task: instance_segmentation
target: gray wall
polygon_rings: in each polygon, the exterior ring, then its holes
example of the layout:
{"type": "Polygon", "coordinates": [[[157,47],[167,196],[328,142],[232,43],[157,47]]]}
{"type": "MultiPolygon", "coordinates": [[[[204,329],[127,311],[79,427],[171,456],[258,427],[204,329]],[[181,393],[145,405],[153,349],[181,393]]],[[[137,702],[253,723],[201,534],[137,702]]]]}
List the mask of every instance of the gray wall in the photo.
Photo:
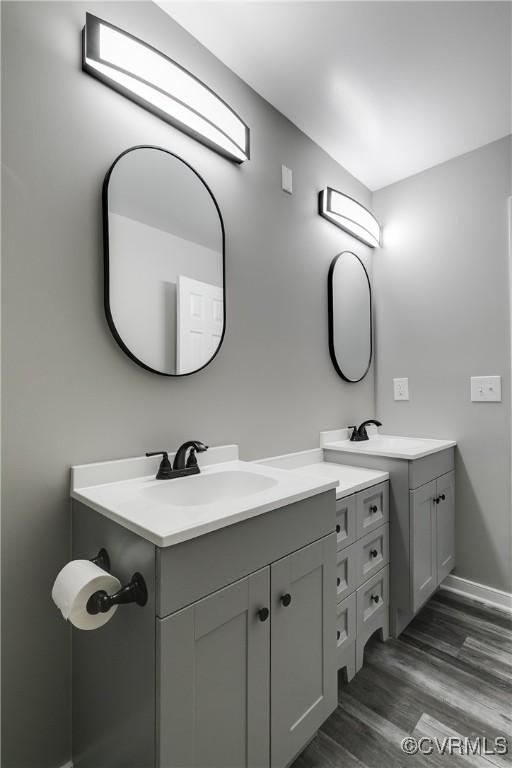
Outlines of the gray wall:
{"type": "Polygon", "coordinates": [[[511,562],[510,437],[510,332],[507,233],[507,198],[511,193],[511,141],[510,136],[376,192],[373,198],[374,213],[384,222],[384,247],[374,258],[374,285],[376,297],[376,377],[377,413],[387,433],[456,439],[457,504],[456,523],[457,575],[494,587],[512,592],[511,562]],[[470,403],[470,375],[501,374],[503,403],[470,403]],[[392,377],[409,377],[410,402],[393,402],[392,377]]]}
{"type": "Polygon", "coordinates": [[[347,385],[335,374],[327,351],[326,272],[333,256],[355,242],[317,215],[316,191],[329,183],[369,204],[369,192],[156,7],[149,3],[116,2],[109,4],[2,2],[3,308],[3,598],[4,768],[46,768],[64,763],[69,757],[70,632],[50,600],[51,583],[70,553],[68,488],[70,464],[137,455],[148,449],[175,446],[194,436],[210,444],[239,443],[245,459],[312,447],[318,443],[318,431],[373,416],[373,374],[358,385],[347,385]],[[107,168],[123,149],[141,143],[161,145],[188,160],[207,181],[218,200],[226,228],[227,288],[227,331],[222,350],[210,366],[197,375],[176,380],[154,376],[135,365],[119,350],[104,321],[102,302],[101,184],[107,168]],[[213,153],[80,71],[80,33],[88,10],[147,40],[194,72],[231,104],[251,127],[252,159],[240,167],[213,153]],[[290,197],[280,190],[281,162],[294,169],[295,194],[290,197]]]}

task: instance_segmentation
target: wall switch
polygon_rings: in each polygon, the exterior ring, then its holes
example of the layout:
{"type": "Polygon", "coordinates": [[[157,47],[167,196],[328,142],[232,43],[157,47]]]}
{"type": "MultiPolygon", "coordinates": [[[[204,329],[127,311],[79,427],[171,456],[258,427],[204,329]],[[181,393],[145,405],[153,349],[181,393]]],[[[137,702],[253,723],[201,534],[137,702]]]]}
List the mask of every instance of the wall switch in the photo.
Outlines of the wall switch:
{"type": "Polygon", "coordinates": [[[409,391],[408,378],[393,378],[394,400],[397,401],[409,401],[409,391]]]}
{"type": "Polygon", "coordinates": [[[282,165],[282,190],[292,195],[293,189],[293,174],[292,170],[284,165],[282,165]]]}
{"type": "Polygon", "coordinates": [[[501,402],[501,376],[481,376],[477,377],[471,377],[471,401],[476,402],[488,402],[493,401],[501,402]]]}

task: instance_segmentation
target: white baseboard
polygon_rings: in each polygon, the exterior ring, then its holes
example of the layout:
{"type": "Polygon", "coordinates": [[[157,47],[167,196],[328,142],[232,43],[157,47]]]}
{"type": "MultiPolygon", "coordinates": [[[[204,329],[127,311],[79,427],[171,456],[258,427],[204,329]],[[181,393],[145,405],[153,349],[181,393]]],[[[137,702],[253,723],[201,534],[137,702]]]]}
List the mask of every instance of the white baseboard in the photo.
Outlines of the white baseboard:
{"type": "Polygon", "coordinates": [[[68,761],[68,762],[60,767],[61,768],[73,768],[73,763],[70,761],[68,761]]]}
{"type": "Polygon", "coordinates": [[[441,583],[441,588],[461,595],[489,606],[494,607],[512,614],[512,594],[507,592],[490,587],[454,575],[450,575],[441,583]]]}

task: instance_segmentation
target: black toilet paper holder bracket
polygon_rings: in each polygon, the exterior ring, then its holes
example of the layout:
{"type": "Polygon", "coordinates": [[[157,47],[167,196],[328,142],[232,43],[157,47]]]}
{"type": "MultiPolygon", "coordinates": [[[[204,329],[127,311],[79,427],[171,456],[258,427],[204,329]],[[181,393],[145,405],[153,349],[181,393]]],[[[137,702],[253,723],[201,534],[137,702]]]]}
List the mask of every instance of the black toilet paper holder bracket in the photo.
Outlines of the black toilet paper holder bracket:
{"type": "MultiPolygon", "coordinates": [[[[148,596],[146,584],[142,574],[135,572],[131,578],[130,582],[113,595],[109,595],[105,590],[99,590],[92,594],[87,603],[86,608],[87,612],[92,615],[108,612],[113,606],[134,603],[142,607],[147,603],[148,596]]],[[[108,553],[105,548],[101,548],[96,557],[90,560],[104,570],[110,573],[110,559],[108,553]]]]}
{"type": "Polygon", "coordinates": [[[109,595],[105,590],[99,590],[92,594],[87,603],[86,608],[88,613],[92,615],[108,612],[113,606],[134,603],[142,607],[147,603],[148,596],[146,584],[142,574],[135,572],[131,578],[130,582],[113,595],[109,595]]]}

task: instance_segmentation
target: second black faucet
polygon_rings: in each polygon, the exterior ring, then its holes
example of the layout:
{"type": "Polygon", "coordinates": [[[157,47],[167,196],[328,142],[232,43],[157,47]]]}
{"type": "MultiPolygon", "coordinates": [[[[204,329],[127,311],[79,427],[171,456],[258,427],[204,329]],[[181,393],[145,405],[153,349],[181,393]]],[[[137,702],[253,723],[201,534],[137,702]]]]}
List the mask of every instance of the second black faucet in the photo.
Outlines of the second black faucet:
{"type": "Polygon", "coordinates": [[[349,426],[348,428],[353,430],[350,439],[351,442],[357,442],[369,440],[369,438],[366,430],[366,426],[370,424],[376,425],[378,427],[382,426],[381,422],[371,419],[363,422],[359,427],[353,426],[349,426]]]}

